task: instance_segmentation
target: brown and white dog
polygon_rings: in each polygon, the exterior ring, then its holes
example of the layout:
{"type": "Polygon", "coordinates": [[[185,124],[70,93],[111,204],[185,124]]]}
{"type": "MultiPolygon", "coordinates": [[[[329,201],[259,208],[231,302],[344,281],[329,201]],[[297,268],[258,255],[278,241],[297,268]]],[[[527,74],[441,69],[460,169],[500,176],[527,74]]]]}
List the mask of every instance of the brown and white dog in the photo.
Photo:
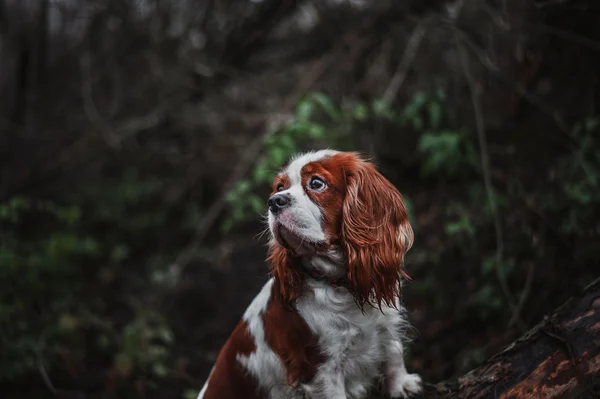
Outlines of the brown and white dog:
{"type": "Polygon", "coordinates": [[[403,258],[414,240],[401,193],[370,164],[355,153],[322,150],[297,156],[276,176],[269,201],[268,224],[272,235],[268,260],[272,276],[244,313],[243,317],[222,349],[198,399],[253,399],[262,398],[361,399],[382,376],[391,398],[407,397],[422,390],[419,375],[407,373],[403,357],[403,337],[408,324],[400,301],[401,277],[407,277],[403,269],[403,258]]]}

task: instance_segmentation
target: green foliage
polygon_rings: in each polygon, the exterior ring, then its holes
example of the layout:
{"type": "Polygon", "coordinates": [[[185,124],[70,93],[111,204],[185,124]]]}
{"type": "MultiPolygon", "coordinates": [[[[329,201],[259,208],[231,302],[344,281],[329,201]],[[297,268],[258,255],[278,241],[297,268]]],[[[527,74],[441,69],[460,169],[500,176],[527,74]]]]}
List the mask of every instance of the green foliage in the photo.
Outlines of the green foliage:
{"type": "Polygon", "coordinates": [[[565,234],[583,230],[594,215],[595,207],[600,201],[600,141],[597,136],[600,124],[600,118],[590,117],[574,125],[571,135],[577,145],[572,151],[572,155],[563,158],[558,165],[559,176],[564,192],[571,204],[567,217],[563,221],[560,228],[565,234]]]}
{"type": "Polygon", "coordinates": [[[156,200],[162,186],[158,180],[142,179],[136,172],[127,172],[120,179],[97,186],[80,186],[63,196],[71,202],[65,204],[22,197],[14,197],[0,204],[0,359],[0,381],[9,381],[31,372],[36,372],[41,364],[50,370],[61,353],[93,350],[78,339],[85,331],[95,338],[96,350],[115,352],[113,368],[124,376],[127,370],[156,379],[165,376],[168,357],[168,348],[173,339],[167,322],[152,310],[123,303],[124,299],[116,298],[98,302],[94,291],[108,289],[115,278],[130,279],[128,286],[146,286],[150,276],[115,273],[126,262],[136,255],[135,239],[140,236],[149,241],[158,227],[164,227],[167,214],[156,200]],[[128,309],[132,312],[132,319],[121,325],[112,321],[111,306],[128,309]],[[153,207],[145,207],[152,201],[156,202],[153,207]]]}
{"type": "Polygon", "coordinates": [[[477,169],[478,163],[475,148],[472,143],[468,140],[468,136],[461,132],[449,131],[426,132],[421,136],[419,144],[419,150],[423,155],[422,172],[424,176],[438,175],[442,175],[450,177],[454,176],[462,170],[470,168],[477,169]]]}
{"type": "Polygon", "coordinates": [[[115,354],[114,359],[113,367],[122,377],[128,377],[132,372],[134,367],[139,368],[141,372],[154,378],[161,378],[167,376],[167,366],[169,358],[168,347],[173,341],[173,335],[162,316],[152,310],[142,309],[138,309],[135,318],[122,328],[119,351],[115,354]]]}
{"type": "MultiPolygon", "coordinates": [[[[600,119],[591,116],[575,124],[571,132],[571,137],[574,145],[568,153],[559,158],[556,164],[556,181],[560,194],[550,191],[540,196],[536,214],[543,215],[545,223],[554,223],[564,240],[571,236],[575,237],[587,234],[595,229],[598,216],[597,204],[600,203],[600,142],[597,137],[600,124],[600,119]]],[[[481,182],[472,183],[467,190],[467,197],[460,203],[452,202],[447,209],[448,215],[454,215],[446,225],[446,232],[450,235],[465,233],[476,242],[481,252],[481,239],[474,233],[487,230],[492,233],[494,222],[494,213],[490,205],[489,195],[491,194],[502,223],[507,223],[502,219],[512,209],[521,206],[524,198],[535,198],[528,187],[514,177],[508,181],[508,188],[504,192],[494,187],[489,194],[481,182]]],[[[472,304],[473,309],[478,318],[485,322],[508,313],[507,293],[503,292],[498,281],[499,275],[508,281],[523,274],[523,268],[519,268],[517,264],[523,264],[523,259],[517,259],[506,251],[503,259],[499,259],[493,247],[487,253],[483,251],[480,266],[480,275],[472,304]]],[[[521,241],[527,237],[534,240],[537,233],[524,224],[518,232],[512,230],[509,237],[506,232],[501,238],[504,242],[514,240],[517,236],[521,241]]],[[[599,252],[588,250],[578,256],[595,261],[599,252]]],[[[535,248],[528,248],[532,256],[539,258],[545,254],[535,252],[535,248]]],[[[469,253],[472,249],[464,248],[465,253],[469,253]]],[[[533,262],[539,261],[534,257],[533,262]]]]}
{"type": "Polygon", "coordinates": [[[421,171],[424,177],[454,177],[463,171],[474,170],[479,171],[479,159],[475,144],[470,136],[461,129],[450,128],[450,120],[453,115],[453,110],[448,102],[444,91],[440,88],[432,93],[418,92],[402,107],[396,108],[381,100],[374,101],[373,106],[374,113],[378,116],[391,121],[402,128],[411,128],[419,138],[418,150],[421,157],[421,171]]]}
{"type": "Polygon", "coordinates": [[[470,211],[462,204],[457,202],[453,202],[448,205],[447,212],[450,220],[446,223],[445,227],[446,233],[450,236],[466,235],[471,239],[475,236],[476,228],[471,219],[470,211]]]}
{"type": "Polygon", "coordinates": [[[419,145],[419,150],[427,156],[426,160],[423,165],[423,170],[424,174],[431,174],[440,172],[446,170],[450,173],[455,173],[461,161],[460,145],[462,141],[462,134],[455,132],[441,132],[437,133],[425,133],[421,138],[419,145]]]}
{"type": "Polygon", "coordinates": [[[422,156],[421,169],[424,176],[440,176],[453,177],[462,171],[471,169],[479,170],[479,162],[475,146],[468,134],[458,129],[449,129],[443,125],[450,119],[452,111],[447,101],[443,91],[439,90],[435,95],[419,94],[403,109],[401,122],[411,124],[414,129],[420,131],[420,136],[418,149],[422,156]]]}
{"type": "Polygon", "coordinates": [[[0,280],[2,285],[1,296],[0,318],[3,359],[7,367],[0,367],[0,380],[6,380],[32,368],[44,359],[56,354],[56,348],[51,343],[60,339],[61,331],[56,319],[56,315],[67,311],[75,293],[79,287],[77,279],[78,270],[73,264],[78,260],[98,258],[99,244],[94,238],[79,235],[76,228],[81,219],[80,209],[74,206],[62,207],[49,202],[34,201],[20,197],[15,197],[0,205],[0,280]],[[53,224],[59,228],[53,229],[43,229],[42,224],[36,226],[34,231],[27,231],[27,222],[32,220],[43,221],[46,225],[53,224]],[[40,307],[34,320],[28,320],[23,317],[31,307],[40,307]],[[26,241],[20,238],[24,235],[36,238],[26,241]]]}
{"type": "Polygon", "coordinates": [[[481,270],[480,283],[476,293],[475,307],[479,318],[483,321],[487,321],[492,318],[497,317],[507,308],[506,298],[497,281],[497,269],[500,269],[500,273],[505,276],[510,276],[516,271],[516,262],[514,258],[503,259],[500,263],[495,253],[483,259],[481,265],[481,270]]]}

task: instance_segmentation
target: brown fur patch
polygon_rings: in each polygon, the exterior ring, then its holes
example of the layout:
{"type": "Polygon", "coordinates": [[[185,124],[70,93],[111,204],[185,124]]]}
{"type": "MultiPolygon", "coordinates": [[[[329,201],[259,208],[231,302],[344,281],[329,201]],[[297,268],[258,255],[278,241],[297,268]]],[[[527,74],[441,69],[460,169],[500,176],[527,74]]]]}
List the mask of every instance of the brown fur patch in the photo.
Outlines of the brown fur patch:
{"type": "Polygon", "coordinates": [[[210,377],[204,399],[237,399],[241,398],[254,399],[259,399],[263,397],[260,392],[256,381],[253,376],[249,375],[245,369],[237,359],[238,355],[248,356],[256,351],[256,347],[253,338],[250,333],[246,322],[242,320],[238,324],[227,342],[222,349],[217,359],[213,373],[210,377]]]}
{"type": "Polygon", "coordinates": [[[319,349],[317,337],[312,332],[305,321],[296,311],[288,309],[279,300],[271,300],[262,318],[265,331],[265,339],[270,348],[279,356],[286,370],[288,384],[295,386],[299,383],[304,383],[312,380],[317,371],[318,366],[325,360],[319,349]]]}

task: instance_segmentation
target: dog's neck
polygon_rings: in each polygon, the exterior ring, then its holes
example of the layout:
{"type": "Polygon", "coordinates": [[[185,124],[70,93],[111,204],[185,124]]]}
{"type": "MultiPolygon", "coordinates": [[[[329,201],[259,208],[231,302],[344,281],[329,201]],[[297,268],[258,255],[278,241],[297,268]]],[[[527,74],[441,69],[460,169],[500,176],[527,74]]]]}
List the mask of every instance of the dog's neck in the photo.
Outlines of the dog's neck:
{"type": "Polygon", "coordinates": [[[332,249],[323,254],[319,254],[303,256],[301,259],[302,266],[308,271],[315,271],[326,277],[335,279],[342,277],[347,273],[344,264],[344,256],[338,249],[332,249]]]}

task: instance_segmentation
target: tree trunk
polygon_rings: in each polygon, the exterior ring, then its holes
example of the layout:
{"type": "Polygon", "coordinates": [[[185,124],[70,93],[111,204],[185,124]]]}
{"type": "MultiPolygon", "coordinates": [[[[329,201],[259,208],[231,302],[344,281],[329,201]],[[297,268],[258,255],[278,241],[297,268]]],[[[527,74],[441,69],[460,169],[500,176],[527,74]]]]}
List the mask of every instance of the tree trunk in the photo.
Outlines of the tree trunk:
{"type": "MultiPolygon", "coordinates": [[[[501,352],[493,356],[483,364],[465,375],[433,385],[426,384],[423,398],[446,398],[475,399],[484,398],[515,399],[600,398],[600,278],[586,288],[580,296],[569,300],[529,331],[501,352]]],[[[383,396],[376,396],[371,399],[383,399],[383,396]]]]}

